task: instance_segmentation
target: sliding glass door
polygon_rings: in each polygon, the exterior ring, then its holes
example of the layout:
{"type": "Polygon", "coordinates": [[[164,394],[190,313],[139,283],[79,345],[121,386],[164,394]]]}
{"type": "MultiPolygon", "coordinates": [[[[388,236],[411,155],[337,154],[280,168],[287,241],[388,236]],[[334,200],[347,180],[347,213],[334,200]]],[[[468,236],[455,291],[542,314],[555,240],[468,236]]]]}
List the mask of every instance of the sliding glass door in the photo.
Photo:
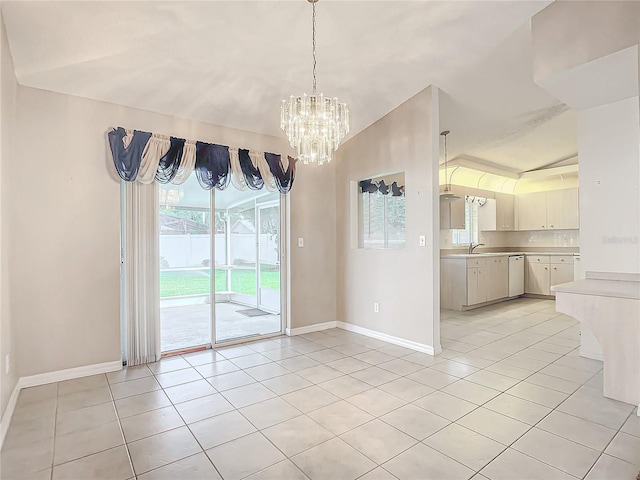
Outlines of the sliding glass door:
{"type": "Polygon", "coordinates": [[[231,186],[224,190],[211,192],[201,188],[194,174],[183,185],[159,185],[159,220],[161,342],[162,352],[178,351],[282,332],[281,311],[281,194],[274,192],[245,190],[240,191],[231,186]]]}
{"type": "Polygon", "coordinates": [[[245,339],[281,332],[282,328],[281,320],[280,235],[281,226],[280,203],[280,194],[263,191],[239,191],[231,186],[225,190],[215,192],[216,217],[224,227],[224,231],[216,234],[216,290],[215,321],[216,343],[245,339]]]}
{"type": "Polygon", "coordinates": [[[160,280],[161,346],[162,352],[187,349],[211,344],[211,290],[212,286],[211,271],[211,228],[211,192],[200,188],[194,173],[183,185],[159,185],[159,225],[160,280]]]}

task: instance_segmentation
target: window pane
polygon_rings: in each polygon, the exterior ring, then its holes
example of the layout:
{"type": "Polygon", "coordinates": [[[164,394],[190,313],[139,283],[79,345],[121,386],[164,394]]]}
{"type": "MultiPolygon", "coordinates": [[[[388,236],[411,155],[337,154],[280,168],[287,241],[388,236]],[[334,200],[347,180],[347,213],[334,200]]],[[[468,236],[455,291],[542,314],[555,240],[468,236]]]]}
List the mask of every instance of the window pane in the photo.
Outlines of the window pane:
{"type": "Polygon", "coordinates": [[[375,249],[401,248],[405,247],[405,216],[404,173],[397,173],[363,180],[358,183],[359,210],[358,215],[359,239],[358,244],[360,248],[375,249]]]}

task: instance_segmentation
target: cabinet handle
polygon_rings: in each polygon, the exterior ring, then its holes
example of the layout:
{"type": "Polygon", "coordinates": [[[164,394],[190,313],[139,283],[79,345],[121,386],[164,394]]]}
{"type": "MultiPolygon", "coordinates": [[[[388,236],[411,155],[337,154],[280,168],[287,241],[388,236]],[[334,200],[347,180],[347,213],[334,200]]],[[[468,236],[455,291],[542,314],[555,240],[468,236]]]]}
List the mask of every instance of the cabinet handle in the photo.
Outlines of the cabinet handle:
{"type": "Polygon", "coordinates": [[[557,267],[554,267],[554,270],[557,270],[557,267]]]}
{"type": "Polygon", "coordinates": [[[545,266],[545,270],[548,270],[547,266],[546,268],[545,266]]]}
{"type": "Polygon", "coordinates": [[[562,259],[561,258],[561,262],[564,262],[566,260],[562,259]]]}
{"type": "Polygon", "coordinates": [[[553,226],[555,225],[550,225],[551,228],[555,227],[553,226]]]}

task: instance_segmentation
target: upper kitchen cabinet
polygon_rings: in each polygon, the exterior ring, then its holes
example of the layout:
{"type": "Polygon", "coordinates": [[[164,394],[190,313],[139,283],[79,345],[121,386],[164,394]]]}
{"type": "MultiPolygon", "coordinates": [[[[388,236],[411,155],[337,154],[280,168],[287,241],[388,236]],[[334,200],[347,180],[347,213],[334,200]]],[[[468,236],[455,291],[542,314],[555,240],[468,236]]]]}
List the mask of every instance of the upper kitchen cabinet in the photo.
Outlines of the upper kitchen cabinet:
{"type": "Polygon", "coordinates": [[[487,199],[486,203],[478,209],[478,215],[479,229],[482,231],[511,231],[515,229],[514,200],[514,196],[510,194],[497,193],[494,193],[495,199],[487,199]]]}
{"type": "Polygon", "coordinates": [[[579,223],[578,189],[568,189],[547,192],[547,221],[549,229],[579,229],[579,223]]]}
{"type": "Polygon", "coordinates": [[[517,198],[518,230],[579,229],[578,189],[559,190],[518,195],[517,198]]]}
{"type": "Polygon", "coordinates": [[[501,231],[510,231],[515,229],[515,202],[514,195],[495,192],[496,210],[496,230],[501,231]]]}
{"type": "Polygon", "coordinates": [[[440,201],[440,230],[459,229],[465,229],[465,200],[460,200],[452,202],[448,202],[440,201]]]}

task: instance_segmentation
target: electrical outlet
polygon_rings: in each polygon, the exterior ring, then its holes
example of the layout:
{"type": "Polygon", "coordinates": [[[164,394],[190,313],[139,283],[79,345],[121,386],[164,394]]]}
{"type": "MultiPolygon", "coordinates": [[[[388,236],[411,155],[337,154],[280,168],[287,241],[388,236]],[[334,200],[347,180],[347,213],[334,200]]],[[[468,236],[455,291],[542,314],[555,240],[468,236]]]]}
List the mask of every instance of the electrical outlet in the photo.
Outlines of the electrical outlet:
{"type": "Polygon", "coordinates": [[[379,308],[379,303],[375,302],[374,303],[374,313],[379,313],[380,309],[379,308]]]}
{"type": "Polygon", "coordinates": [[[5,360],[5,373],[8,374],[9,374],[10,370],[10,356],[11,355],[7,354],[5,360]]]}
{"type": "Polygon", "coordinates": [[[302,248],[303,246],[304,248],[304,241],[302,237],[299,237],[298,240],[298,247],[302,248]]]}

